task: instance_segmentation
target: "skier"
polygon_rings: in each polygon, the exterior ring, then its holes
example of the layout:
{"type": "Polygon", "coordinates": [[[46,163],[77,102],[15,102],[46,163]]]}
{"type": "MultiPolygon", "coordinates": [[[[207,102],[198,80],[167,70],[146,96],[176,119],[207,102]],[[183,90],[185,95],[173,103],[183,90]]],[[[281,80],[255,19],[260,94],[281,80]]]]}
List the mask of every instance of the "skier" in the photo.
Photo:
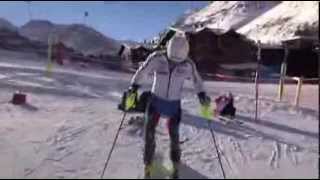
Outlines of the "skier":
{"type": "Polygon", "coordinates": [[[151,96],[148,102],[145,113],[144,138],[145,141],[144,150],[145,178],[151,178],[151,167],[156,145],[155,142],[155,132],[160,116],[163,116],[169,118],[168,124],[170,140],[170,157],[173,163],[173,171],[172,178],[178,178],[178,172],[180,161],[181,151],[179,145],[179,126],[181,119],[181,93],[183,86],[184,80],[191,78],[193,81],[201,105],[207,105],[211,101],[204,91],[202,80],[192,60],[188,58],[189,48],[189,44],[184,33],[176,33],[167,44],[166,50],[159,50],[152,53],[135,73],[131,81],[131,85],[128,91],[128,97],[131,94],[136,94],[141,85],[142,80],[150,73],[154,74],[153,86],[151,92],[151,96]]]}

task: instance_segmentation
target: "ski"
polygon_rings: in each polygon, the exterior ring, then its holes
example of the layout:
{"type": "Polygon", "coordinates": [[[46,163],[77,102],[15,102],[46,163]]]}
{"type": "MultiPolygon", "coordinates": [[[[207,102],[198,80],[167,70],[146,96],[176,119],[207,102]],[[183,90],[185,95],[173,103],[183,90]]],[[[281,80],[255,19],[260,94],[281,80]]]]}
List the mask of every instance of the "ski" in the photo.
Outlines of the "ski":
{"type": "Polygon", "coordinates": [[[240,125],[244,124],[244,122],[237,120],[233,117],[222,116],[220,115],[216,117],[218,118],[217,119],[221,121],[225,124],[235,123],[240,125]]]}

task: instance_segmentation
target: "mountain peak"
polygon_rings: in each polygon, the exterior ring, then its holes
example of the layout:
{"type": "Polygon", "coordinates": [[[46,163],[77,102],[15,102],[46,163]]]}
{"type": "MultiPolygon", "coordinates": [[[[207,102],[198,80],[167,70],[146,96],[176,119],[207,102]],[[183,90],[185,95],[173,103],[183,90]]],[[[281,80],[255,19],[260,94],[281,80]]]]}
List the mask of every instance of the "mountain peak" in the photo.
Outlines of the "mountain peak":
{"type": "Polygon", "coordinates": [[[48,39],[51,34],[55,35],[63,44],[80,52],[87,55],[110,54],[108,55],[116,54],[120,47],[120,43],[115,40],[104,35],[91,27],[87,26],[83,24],[72,24],[68,25],[64,24],[55,24],[49,21],[45,20],[34,20],[29,22],[20,28],[20,34],[28,38],[29,39],[45,43],[47,43],[48,39]]]}
{"type": "Polygon", "coordinates": [[[12,24],[12,23],[5,19],[0,17],[0,29],[2,29],[10,31],[15,32],[17,31],[17,27],[12,24]]]}

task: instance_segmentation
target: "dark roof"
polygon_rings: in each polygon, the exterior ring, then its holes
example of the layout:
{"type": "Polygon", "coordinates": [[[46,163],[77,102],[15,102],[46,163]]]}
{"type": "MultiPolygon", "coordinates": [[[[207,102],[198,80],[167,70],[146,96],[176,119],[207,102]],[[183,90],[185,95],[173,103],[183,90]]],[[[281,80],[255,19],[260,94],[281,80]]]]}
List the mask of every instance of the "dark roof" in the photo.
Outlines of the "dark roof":
{"type": "Polygon", "coordinates": [[[310,36],[298,36],[290,39],[284,40],[283,39],[282,44],[283,46],[287,46],[290,49],[297,49],[308,48],[312,48],[316,45],[315,44],[319,43],[319,41],[318,37],[310,36]]]}
{"type": "Polygon", "coordinates": [[[247,38],[243,35],[237,32],[233,29],[226,30],[224,29],[213,29],[206,27],[193,31],[187,31],[189,30],[184,31],[183,29],[171,28],[169,28],[165,34],[161,37],[160,36],[160,41],[158,46],[165,46],[168,41],[174,36],[177,31],[185,32],[187,35],[187,36],[191,34],[193,35],[197,34],[208,33],[212,33],[217,36],[218,36],[228,37],[226,36],[232,37],[239,38],[248,42],[254,43],[253,41],[247,38]]]}

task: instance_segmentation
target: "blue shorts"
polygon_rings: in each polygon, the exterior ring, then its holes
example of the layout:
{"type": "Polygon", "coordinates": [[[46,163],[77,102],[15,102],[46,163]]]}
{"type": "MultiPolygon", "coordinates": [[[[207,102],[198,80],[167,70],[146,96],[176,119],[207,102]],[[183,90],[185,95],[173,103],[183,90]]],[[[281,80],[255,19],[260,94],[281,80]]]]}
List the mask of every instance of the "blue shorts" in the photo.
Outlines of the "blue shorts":
{"type": "Polygon", "coordinates": [[[153,94],[151,102],[151,106],[153,107],[155,112],[160,113],[158,114],[166,116],[169,118],[175,117],[179,116],[181,108],[181,104],[180,100],[166,100],[158,97],[154,95],[153,94]]]}

